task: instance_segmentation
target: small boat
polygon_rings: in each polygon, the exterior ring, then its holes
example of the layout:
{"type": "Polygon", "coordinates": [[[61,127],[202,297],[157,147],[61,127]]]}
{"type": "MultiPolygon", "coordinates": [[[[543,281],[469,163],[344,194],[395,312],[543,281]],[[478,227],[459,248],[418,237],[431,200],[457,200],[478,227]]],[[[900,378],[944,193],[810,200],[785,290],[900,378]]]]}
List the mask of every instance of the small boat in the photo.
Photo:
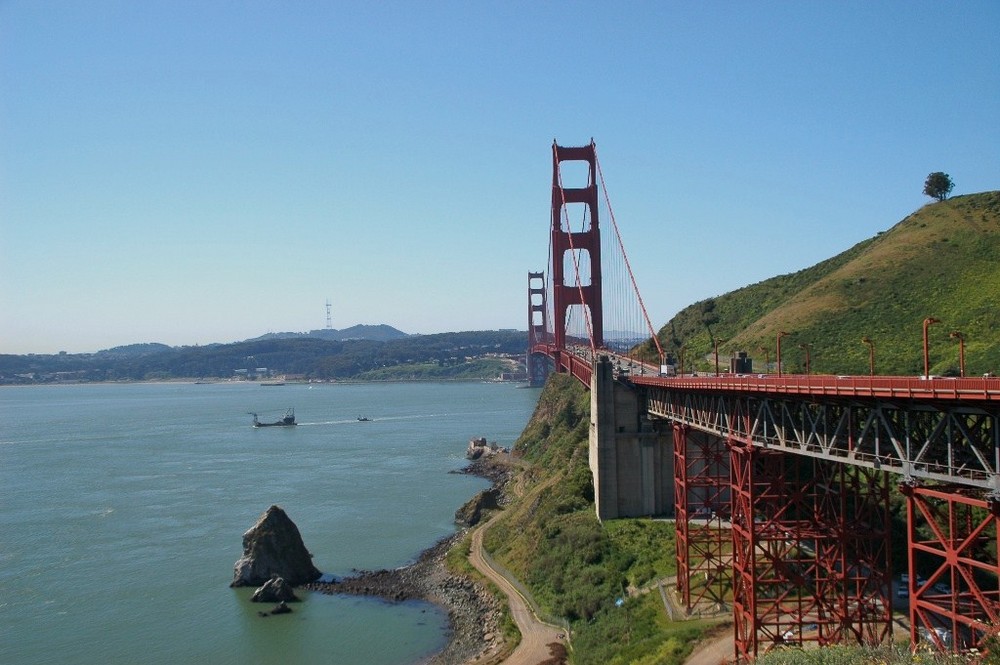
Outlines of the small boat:
{"type": "Polygon", "coordinates": [[[361,416],[359,415],[357,419],[360,422],[370,422],[373,420],[370,418],[365,416],[361,416]]]}
{"type": "Polygon", "coordinates": [[[254,428],[269,427],[288,427],[297,425],[294,413],[294,408],[289,408],[281,420],[272,422],[263,422],[259,421],[257,412],[249,412],[253,417],[252,425],[254,428]]]}

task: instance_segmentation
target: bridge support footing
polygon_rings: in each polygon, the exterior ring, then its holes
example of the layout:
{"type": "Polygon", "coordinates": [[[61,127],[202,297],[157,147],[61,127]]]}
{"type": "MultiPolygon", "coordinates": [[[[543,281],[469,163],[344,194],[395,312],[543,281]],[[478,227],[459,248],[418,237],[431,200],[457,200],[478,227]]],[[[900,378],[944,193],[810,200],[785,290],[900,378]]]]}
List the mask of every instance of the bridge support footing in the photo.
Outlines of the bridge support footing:
{"type": "Polygon", "coordinates": [[[674,510],[672,439],[665,427],[662,432],[654,422],[646,418],[636,391],[626,384],[615,381],[611,363],[605,355],[597,359],[591,379],[591,420],[589,440],[589,460],[594,482],[597,515],[600,520],[655,515],[672,515],[674,510]]]}

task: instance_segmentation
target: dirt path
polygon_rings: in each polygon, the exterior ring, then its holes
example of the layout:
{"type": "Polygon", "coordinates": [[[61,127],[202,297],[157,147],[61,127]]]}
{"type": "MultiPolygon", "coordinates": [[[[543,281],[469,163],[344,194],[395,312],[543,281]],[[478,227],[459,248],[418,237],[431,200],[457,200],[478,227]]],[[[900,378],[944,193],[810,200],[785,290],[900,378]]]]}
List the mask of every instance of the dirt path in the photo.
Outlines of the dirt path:
{"type": "Polygon", "coordinates": [[[521,641],[512,654],[502,661],[503,665],[538,665],[552,658],[551,644],[561,644],[564,638],[563,629],[541,622],[536,616],[518,590],[513,587],[507,579],[491,568],[482,555],[482,540],[487,524],[473,532],[469,558],[471,564],[492,581],[507,595],[511,614],[521,634],[521,641]]]}
{"type": "Polygon", "coordinates": [[[717,665],[733,662],[735,649],[735,634],[731,623],[716,629],[698,645],[685,661],[684,665],[717,665]]]}

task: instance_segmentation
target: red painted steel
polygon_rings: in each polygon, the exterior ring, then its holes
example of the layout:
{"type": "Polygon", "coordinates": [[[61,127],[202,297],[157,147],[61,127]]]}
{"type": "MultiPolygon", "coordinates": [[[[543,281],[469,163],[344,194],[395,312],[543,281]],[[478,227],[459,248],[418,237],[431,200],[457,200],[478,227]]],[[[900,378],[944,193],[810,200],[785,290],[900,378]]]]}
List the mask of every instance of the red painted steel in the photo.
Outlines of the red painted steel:
{"type": "Polygon", "coordinates": [[[687,612],[717,611],[732,601],[732,538],[728,525],[731,509],[729,452],[723,440],[676,423],[673,428],[674,454],[676,529],[676,547],[678,563],[677,587],[687,612]]]}
{"type": "Polygon", "coordinates": [[[632,379],[635,384],[660,386],[678,390],[737,392],[744,394],[774,394],[825,397],[899,399],[922,401],[1000,401],[1000,378],[933,378],[926,380],[915,377],[890,377],[811,375],[786,375],[779,377],[774,375],[702,377],[658,377],[652,373],[632,379]]]}
{"type": "Polygon", "coordinates": [[[911,644],[928,643],[937,649],[960,652],[975,648],[982,650],[986,639],[1000,631],[1000,566],[997,555],[1000,544],[998,537],[998,518],[1000,507],[995,500],[985,500],[967,488],[952,486],[924,487],[903,484],[901,489],[907,500],[908,556],[909,577],[907,586],[910,608],[911,644]]]}
{"type": "Polygon", "coordinates": [[[598,193],[595,177],[596,152],[593,143],[582,147],[566,147],[553,144],[553,169],[551,223],[551,258],[553,301],[553,329],[555,345],[559,348],[566,348],[566,322],[568,308],[573,305],[589,306],[591,340],[585,340],[594,350],[604,346],[603,333],[602,286],[601,271],[601,246],[598,215],[598,193]],[[590,284],[567,283],[564,268],[566,253],[587,251],[589,258],[590,284]],[[568,188],[561,186],[560,164],[564,161],[586,161],[589,166],[588,184],[584,187],[568,188]],[[576,232],[563,226],[566,204],[580,203],[588,205],[590,229],[576,232]]]}
{"type": "Polygon", "coordinates": [[[821,646],[848,641],[877,645],[887,640],[891,632],[891,605],[888,593],[889,565],[889,521],[887,473],[861,474],[842,465],[749,446],[730,439],[733,503],[732,521],[734,582],[735,658],[744,663],[776,647],[814,642],[821,646]]]}

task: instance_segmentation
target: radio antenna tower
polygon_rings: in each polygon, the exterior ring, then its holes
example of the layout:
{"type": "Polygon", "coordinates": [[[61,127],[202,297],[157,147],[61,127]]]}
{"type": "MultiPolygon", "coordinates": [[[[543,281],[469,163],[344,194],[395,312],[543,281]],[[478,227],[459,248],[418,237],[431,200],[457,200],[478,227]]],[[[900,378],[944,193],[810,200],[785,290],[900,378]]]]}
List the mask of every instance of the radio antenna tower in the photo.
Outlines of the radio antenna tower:
{"type": "Polygon", "coordinates": [[[330,330],[332,327],[331,304],[331,300],[327,299],[325,304],[326,308],[326,329],[330,330]]]}

